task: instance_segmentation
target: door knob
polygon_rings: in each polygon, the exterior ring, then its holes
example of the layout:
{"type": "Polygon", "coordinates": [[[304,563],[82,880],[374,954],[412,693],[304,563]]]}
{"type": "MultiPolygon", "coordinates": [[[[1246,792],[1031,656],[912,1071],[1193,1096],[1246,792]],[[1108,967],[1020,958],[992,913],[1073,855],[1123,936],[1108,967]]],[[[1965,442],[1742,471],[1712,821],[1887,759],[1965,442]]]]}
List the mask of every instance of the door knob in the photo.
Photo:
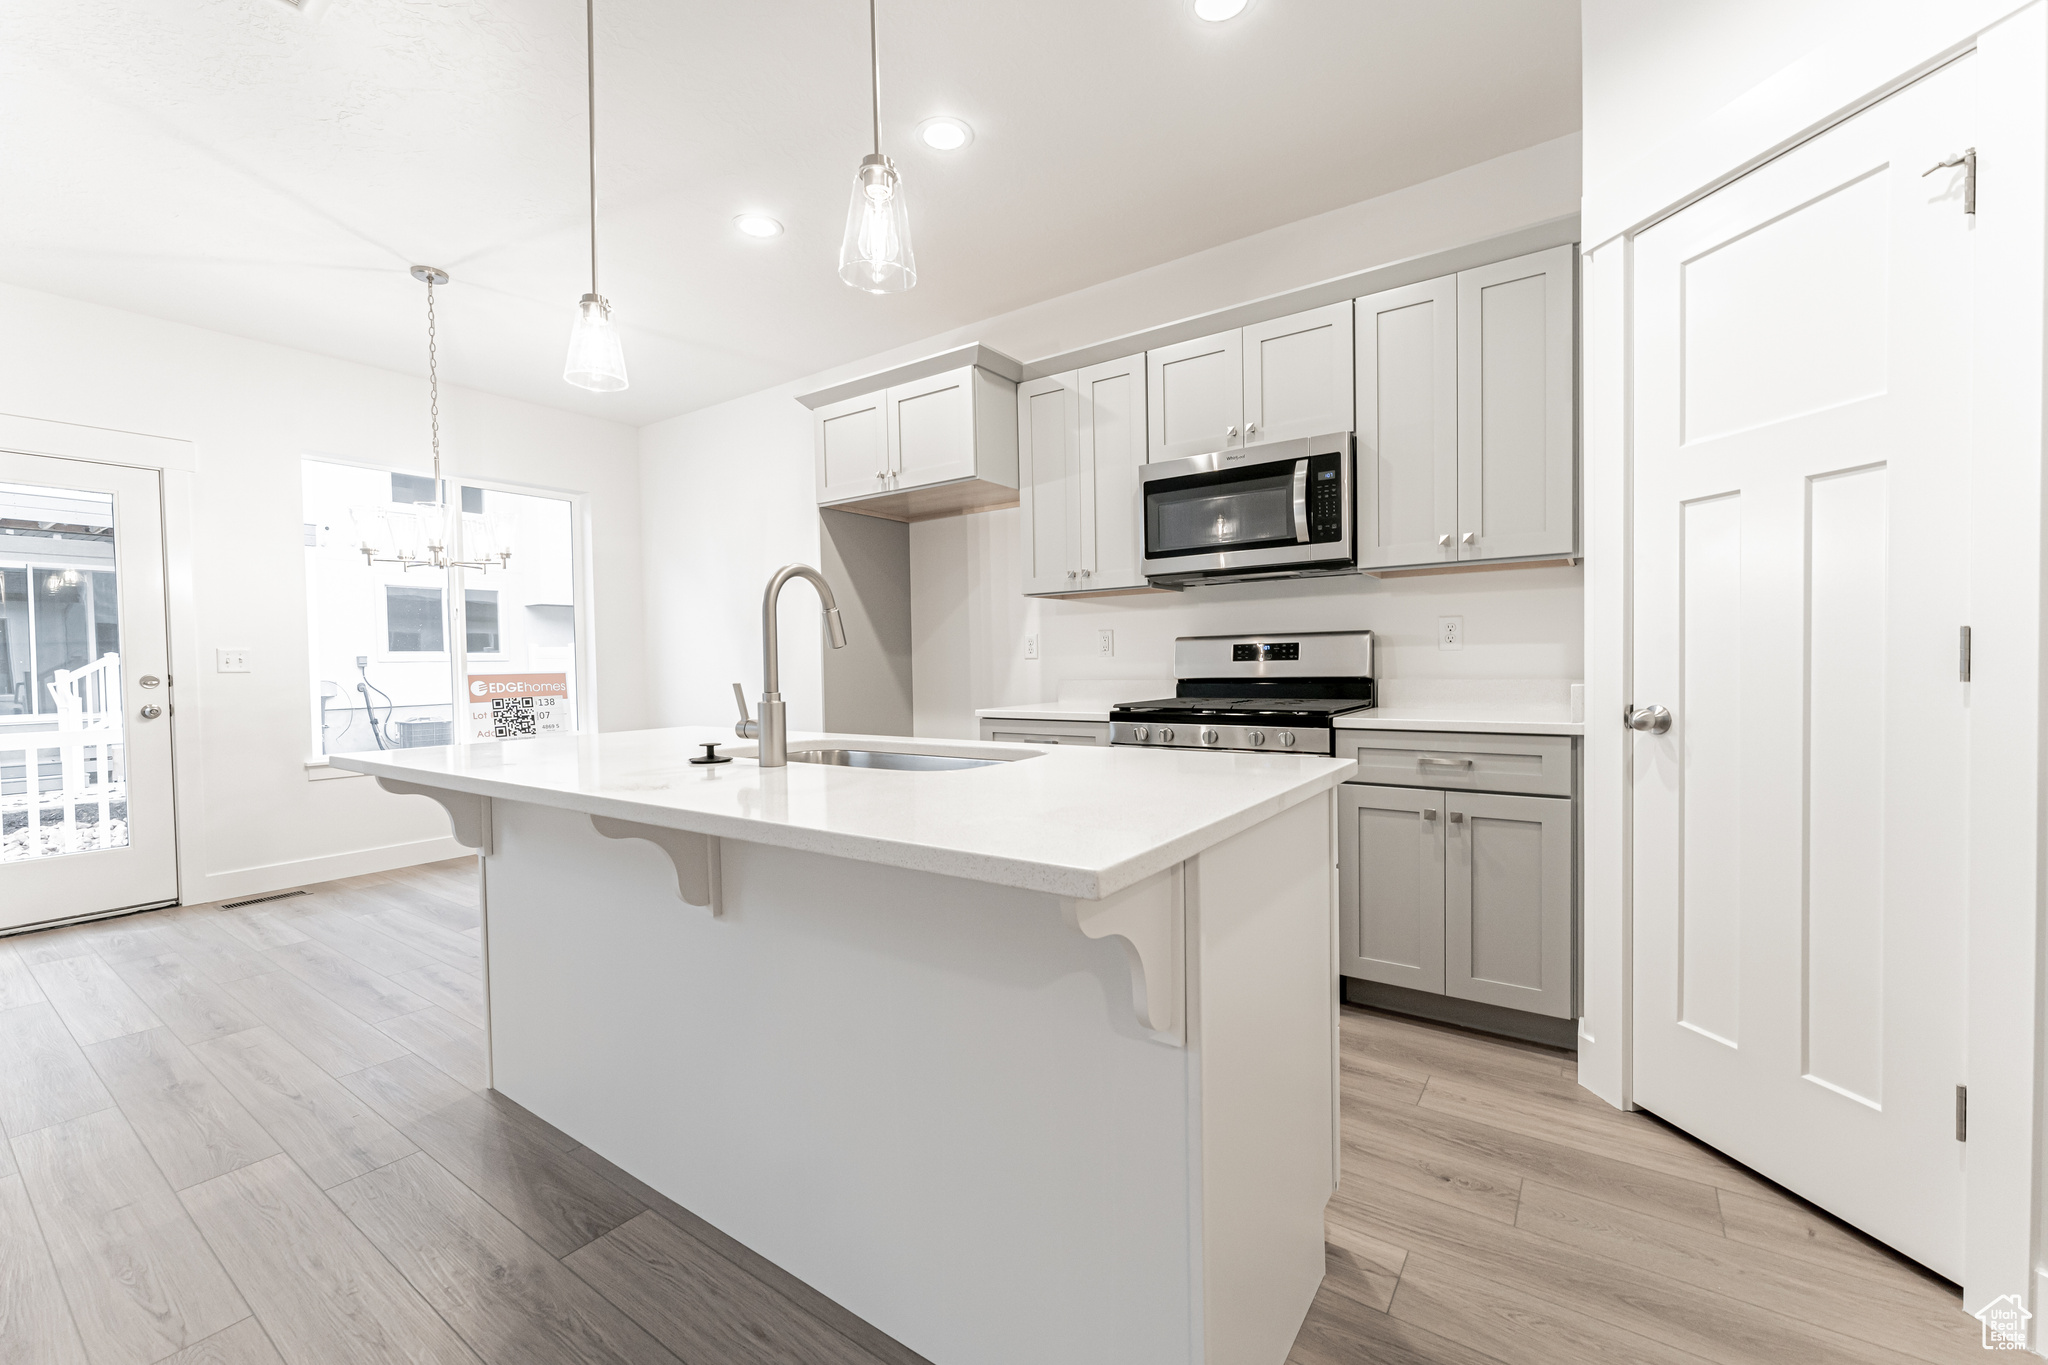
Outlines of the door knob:
{"type": "Polygon", "coordinates": [[[1643,708],[1633,708],[1625,712],[1625,723],[1630,729],[1640,733],[1653,734],[1663,734],[1669,731],[1672,721],[1671,713],[1660,704],[1643,708]]]}
{"type": "Polygon", "coordinates": [[[143,706],[140,710],[141,718],[148,720],[154,720],[162,715],[162,708],[154,703],[143,706]]]}

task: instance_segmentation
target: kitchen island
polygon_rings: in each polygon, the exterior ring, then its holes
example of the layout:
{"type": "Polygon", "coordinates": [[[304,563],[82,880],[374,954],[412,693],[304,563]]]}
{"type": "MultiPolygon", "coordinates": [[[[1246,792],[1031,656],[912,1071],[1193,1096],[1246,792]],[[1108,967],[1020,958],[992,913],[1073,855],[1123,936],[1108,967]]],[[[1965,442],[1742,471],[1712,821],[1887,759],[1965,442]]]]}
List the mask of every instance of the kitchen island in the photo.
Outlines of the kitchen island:
{"type": "Polygon", "coordinates": [[[1332,789],[1354,770],[1350,761],[1304,755],[1162,752],[793,735],[788,767],[762,769],[731,743],[732,763],[688,763],[730,732],[683,728],[333,757],[399,794],[426,796],[446,807],[459,840],[482,852],[491,1080],[495,1088],[935,1362],[1281,1365],[1323,1274],[1322,1210],[1338,1176],[1332,789]],[[988,760],[956,771],[902,771],[802,761],[833,749],[988,760]]]}

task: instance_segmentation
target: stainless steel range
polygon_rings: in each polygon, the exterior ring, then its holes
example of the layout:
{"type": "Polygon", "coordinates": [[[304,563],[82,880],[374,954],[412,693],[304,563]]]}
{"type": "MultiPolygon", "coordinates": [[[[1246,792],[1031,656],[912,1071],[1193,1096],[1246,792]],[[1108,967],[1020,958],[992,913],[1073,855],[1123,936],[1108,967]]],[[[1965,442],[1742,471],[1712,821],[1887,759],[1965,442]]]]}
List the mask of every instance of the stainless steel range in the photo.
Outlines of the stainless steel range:
{"type": "Polygon", "coordinates": [[[1375,706],[1373,632],[1355,631],[1278,635],[1181,637],[1175,646],[1176,695],[1171,698],[1118,704],[1110,712],[1113,745],[1334,754],[1334,722],[1338,716],[1375,706]]]}

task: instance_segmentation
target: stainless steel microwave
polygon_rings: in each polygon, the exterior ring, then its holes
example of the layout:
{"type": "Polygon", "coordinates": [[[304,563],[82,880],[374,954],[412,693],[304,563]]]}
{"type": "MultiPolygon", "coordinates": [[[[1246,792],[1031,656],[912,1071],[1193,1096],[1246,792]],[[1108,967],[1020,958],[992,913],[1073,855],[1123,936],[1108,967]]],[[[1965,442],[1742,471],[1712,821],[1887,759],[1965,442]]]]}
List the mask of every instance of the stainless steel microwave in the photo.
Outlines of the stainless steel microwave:
{"type": "Polygon", "coordinates": [[[1356,570],[1354,522],[1354,448],[1351,433],[1332,433],[1148,464],[1142,470],[1143,571],[1149,581],[1164,586],[1350,573],[1356,570]]]}

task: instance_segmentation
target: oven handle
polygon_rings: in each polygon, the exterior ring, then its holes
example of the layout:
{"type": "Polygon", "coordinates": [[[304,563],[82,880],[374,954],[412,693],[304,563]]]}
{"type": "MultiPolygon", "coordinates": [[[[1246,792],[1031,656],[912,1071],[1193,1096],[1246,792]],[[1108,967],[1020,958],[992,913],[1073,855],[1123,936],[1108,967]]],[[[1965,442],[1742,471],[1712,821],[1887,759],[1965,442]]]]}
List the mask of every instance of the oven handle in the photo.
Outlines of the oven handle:
{"type": "Polygon", "coordinates": [[[1297,543],[1308,543],[1310,539],[1310,529],[1308,515],[1308,486],[1309,460],[1305,458],[1296,461],[1293,478],[1293,516],[1297,543]]]}

